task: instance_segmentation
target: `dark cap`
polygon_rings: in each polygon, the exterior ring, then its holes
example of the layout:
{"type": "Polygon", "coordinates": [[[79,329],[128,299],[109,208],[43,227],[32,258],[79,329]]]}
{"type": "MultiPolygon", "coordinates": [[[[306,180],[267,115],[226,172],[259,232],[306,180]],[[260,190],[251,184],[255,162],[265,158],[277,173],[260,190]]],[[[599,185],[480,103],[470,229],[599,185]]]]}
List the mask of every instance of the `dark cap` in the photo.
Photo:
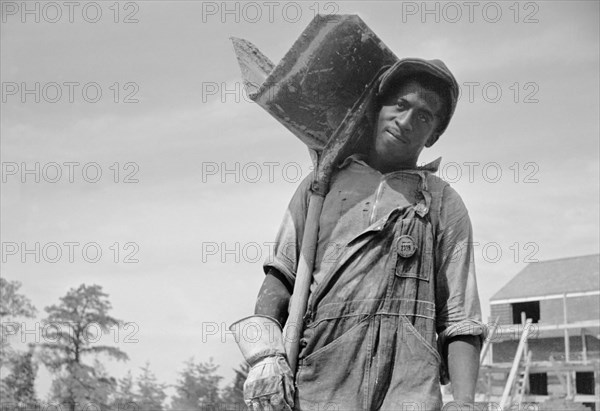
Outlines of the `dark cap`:
{"type": "Polygon", "coordinates": [[[447,127],[456,107],[459,91],[459,87],[455,78],[448,68],[440,59],[428,60],[416,58],[406,58],[398,61],[382,74],[378,89],[378,96],[382,96],[389,92],[391,87],[396,86],[402,78],[417,74],[425,73],[433,76],[439,79],[447,86],[450,99],[450,106],[447,111],[445,117],[440,124],[437,129],[441,135],[447,127]]]}

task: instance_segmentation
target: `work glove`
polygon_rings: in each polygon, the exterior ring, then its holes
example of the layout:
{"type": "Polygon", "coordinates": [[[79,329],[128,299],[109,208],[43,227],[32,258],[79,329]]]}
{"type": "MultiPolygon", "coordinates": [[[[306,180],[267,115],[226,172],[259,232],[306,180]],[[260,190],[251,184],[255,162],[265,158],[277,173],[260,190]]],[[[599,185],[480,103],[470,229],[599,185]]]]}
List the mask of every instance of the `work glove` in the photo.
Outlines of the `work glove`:
{"type": "Polygon", "coordinates": [[[277,321],[271,317],[255,315],[241,320],[233,324],[229,329],[234,332],[235,339],[244,357],[251,367],[244,385],[244,401],[251,411],[292,411],[294,404],[294,379],[293,374],[286,359],[283,343],[283,335],[281,327],[277,321]]]}
{"type": "Polygon", "coordinates": [[[286,360],[283,356],[277,355],[267,357],[259,361],[250,369],[248,377],[244,385],[244,399],[249,408],[254,411],[263,410],[280,410],[291,411],[294,404],[293,398],[294,394],[293,374],[286,360]]]}

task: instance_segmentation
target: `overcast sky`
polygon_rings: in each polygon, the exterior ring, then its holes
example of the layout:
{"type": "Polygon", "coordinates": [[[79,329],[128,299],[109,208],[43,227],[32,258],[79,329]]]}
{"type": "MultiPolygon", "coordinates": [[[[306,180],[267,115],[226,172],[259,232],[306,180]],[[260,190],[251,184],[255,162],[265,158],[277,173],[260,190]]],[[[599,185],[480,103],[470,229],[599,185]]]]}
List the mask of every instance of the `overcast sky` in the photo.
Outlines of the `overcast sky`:
{"type": "MultiPolygon", "coordinates": [[[[488,299],[529,262],[599,253],[599,3],[595,1],[477,2],[425,3],[419,2],[274,2],[228,3],[187,1],[76,2],[72,9],[61,3],[2,1],[1,49],[2,113],[2,277],[23,282],[22,290],[41,311],[78,284],[100,284],[110,296],[114,316],[137,325],[119,333],[119,346],[131,356],[128,364],[107,362],[108,370],[119,377],[149,361],[160,381],[174,383],[185,359],[207,360],[212,356],[227,384],[242,359],[225,326],[250,313],[263,276],[262,267],[292,192],[311,167],[307,151],[297,139],[243,94],[240,74],[229,37],[243,37],[253,42],[277,64],[316,13],[357,13],[398,57],[442,58],[461,84],[462,94],[453,121],[439,142],[421,155],[424,162],[443,156],[440,174],[462,194],[473,222],[479,287],[486,321],[489,311],[488,299]],[[40,252],[24,253],[23,246],[34,250],[37,242],[40,252]],[[139,341],[124,343],[126,335],[139,341]]],[[[41,397],[47,392],[49,377],[43,368],[39,374],[41,397]]],[[[110,345],[113,336],[105,336],[103,342],[110,345]]]]}

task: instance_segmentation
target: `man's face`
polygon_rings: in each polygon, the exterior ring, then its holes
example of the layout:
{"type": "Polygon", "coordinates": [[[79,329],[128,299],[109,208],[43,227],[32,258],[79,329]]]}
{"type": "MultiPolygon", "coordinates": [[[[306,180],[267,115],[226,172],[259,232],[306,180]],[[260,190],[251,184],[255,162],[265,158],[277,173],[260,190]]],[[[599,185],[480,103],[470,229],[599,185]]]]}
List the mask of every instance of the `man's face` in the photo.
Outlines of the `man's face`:
{"type": "Polygon", "coordinates": [[[378,115],[375,129],[374,144],[372,154],[376,163],[387,172],[398,169],[415,168],[420,153],[425,146],[433,144],[438,136],[435,131],[440,121],[439,114],[442,107],[442,100],[438,94],[421,86],[417,81],[410,81],[402,84],[382,102],[382,107],[378,115]]]}

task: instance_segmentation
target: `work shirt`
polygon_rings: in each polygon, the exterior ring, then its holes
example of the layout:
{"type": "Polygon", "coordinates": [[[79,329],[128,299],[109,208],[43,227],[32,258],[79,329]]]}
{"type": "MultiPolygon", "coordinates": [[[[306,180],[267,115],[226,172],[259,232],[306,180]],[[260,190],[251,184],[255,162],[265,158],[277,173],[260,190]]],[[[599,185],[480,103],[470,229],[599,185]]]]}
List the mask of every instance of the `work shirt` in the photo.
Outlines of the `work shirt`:
{"type": "MultiPolygon", "coordinates": [[[[365,163],[358,154],[346,159],[333,177],[322,209],[310,296],[301,340],[297,375],[296,410],[324,409],[393,410],[404,409],[434,410],[441,408],[440,369],[444,369],[440,351],[447,338],[459,335],[483,335],[485,330],[482,322],[474,269],[472,230],[467,211],[459,195],[445,182],[432,174],[437,170],[440,160],[419,168],[382,174],[365,163]]],[[[277,236],[273,259],[265,263],[265,271],[275,268],[293,285],[295,278],[308,206],[312,176],[308,176],[301,184],[292,198],[277,236]]]]}

